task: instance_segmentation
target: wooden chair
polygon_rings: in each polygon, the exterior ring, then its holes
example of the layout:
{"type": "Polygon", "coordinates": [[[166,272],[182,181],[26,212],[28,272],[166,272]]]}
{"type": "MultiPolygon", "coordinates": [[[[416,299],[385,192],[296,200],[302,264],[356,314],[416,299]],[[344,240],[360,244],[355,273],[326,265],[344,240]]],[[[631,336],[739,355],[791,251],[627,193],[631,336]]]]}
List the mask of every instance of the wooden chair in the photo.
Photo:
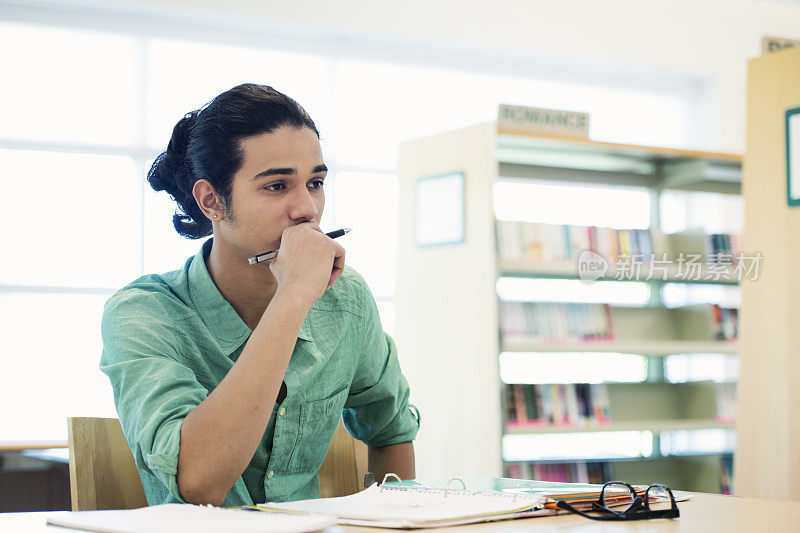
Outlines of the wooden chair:
{"type": "Polygon", "coordinates": [[[68,418],[69,471],[72,511],[118,509],[130,509],[148,506],[132,453],[125,438],[119,420],[115,418],[68,418]]]}
{"type": "MultiPolygon", "coordinates": [[[[92,510],[129,509],[148,506],[133,456],[123,433],[118,418],[86,418],[68,418],[68,433],[70,486],[73,511],[92,510]]],[[[340,421],[320,472],[320,497],[344,496],[363,489],[363,480],[367,470],[367,446],[351,437],[340,421]]]]}
{"type": "Polygon", "coordinates": [[[353,494],[363,489],[364,478],[368,468],[368,455],[367,446],[362,442],[354,438],[348,433],[340,419],[339,423],[319,474],[320,497],[337,497],[353,494]]]}

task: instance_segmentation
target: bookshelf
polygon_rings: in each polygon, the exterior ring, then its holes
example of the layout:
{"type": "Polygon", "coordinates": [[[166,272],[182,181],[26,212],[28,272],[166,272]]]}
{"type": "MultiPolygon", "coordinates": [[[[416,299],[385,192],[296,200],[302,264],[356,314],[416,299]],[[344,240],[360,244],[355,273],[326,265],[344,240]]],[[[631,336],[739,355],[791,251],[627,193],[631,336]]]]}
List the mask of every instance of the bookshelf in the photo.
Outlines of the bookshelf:
{"type": "MultiPolygon", "coordinates": [[[[707,304],[669,308],[661,298],[661,287],[679,282],[734,287],[733,271],[735,265],[703,265],[698,276],[689,281],[673,266],[653,279],[629,282],[647,285],[649,297],[635,305],[617,303],[609,306],[615,332],[609,339],[531,338],[504,335],[503,298],[499,297],[498,279],[579,281],[577,258],[538,260],[504,254],[493,203],[493,188],[499,178],[646,188],[651,196],[650,246],[656,254],[667,253],[672,260],[681,252],[707,251],[706,236],[691,230],[670,236],[660,233],[659,196],[664,189],[739,194],[741,159],[738,155],[654,148],[539,136],[498,129],[490,122],[401,144],[399,163],[399,218],[396,337],[403,367],[412,385],[412,401],[421,408],[424,423],[417,439],[417,470],[421,476],[443,478],[457,474],[508,475],[519,463],[605,462],[602,472],[634,482],[662,481],[687,490],[719,491],[722,463],[730,463],[733,420],[716,417],[716,382],[670,383],[664,378],[665,359],[674,354],[718,354],[735,359],[739,347],[735,339],[718,340],[709,322],[712,308],[707,304]],[[641,382],[623,383],[607,382],[611,419],[609,423],[573,425],[508,425],[505,385],[536,382],[530,372],[502,380],[499,364],[502,354],[537,355],[574,354],[587,358],[630,353],[646,361],[647,371],[641,382]],[[418,247],[415,240],[415,184],[418,179],[454,172],[464,173],[464,241],[456,244],[418,247]],[[524,455],[538,445],[526,445],[524,439],[541,437],[553,440],[556,450],[585,438],[587,434],[611,436],[622,433],[639,440],[639,452],[625,458],[613,453],[524,455]],[[669,447],[696,431],[718,432],[725,443],[715,447],[676,452],[669,447]],[[523,439],[514,445],[509,439],[523,439]]],[[[595,282],[615,281],[613,268],[595,282]]],[[[577,383],[569,378],[559,383],[577,383]]]]}

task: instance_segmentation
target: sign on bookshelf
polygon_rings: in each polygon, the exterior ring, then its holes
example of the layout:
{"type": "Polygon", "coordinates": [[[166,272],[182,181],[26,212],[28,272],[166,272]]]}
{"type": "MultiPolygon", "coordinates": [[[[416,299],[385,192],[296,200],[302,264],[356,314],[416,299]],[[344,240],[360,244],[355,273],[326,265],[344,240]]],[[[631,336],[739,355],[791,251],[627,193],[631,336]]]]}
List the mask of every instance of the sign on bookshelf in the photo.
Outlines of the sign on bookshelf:
{"type": "Polygon", "coordinates": [[[789,207],[795,207],[800,206],[800,108],[794,108],[786,111],[786,157],[787,179],[787,199],[789,207]]]}
{"type": "Polygon", "coordinates": [[[578,112],[501,104],[499,105],[497,127],[502,128],[540,133],[558,134],[582,138],[588,138],[589,124],[589,114],[578,112]]]}
{"type": "Polygon", "coordinates": [[[762,38],[762,54],[765,54],[774,52],[797,46],[800,46],[800,41],[776,37],[771,37],[767,36],[762,38]]]}
{"type": "Polygon", "coordinates": [[[460,171],[447,174],[420,178],[415,181],[415,239],[418,247],[423,247],[462,243],[465,238],[464,174],[460,171]]]}

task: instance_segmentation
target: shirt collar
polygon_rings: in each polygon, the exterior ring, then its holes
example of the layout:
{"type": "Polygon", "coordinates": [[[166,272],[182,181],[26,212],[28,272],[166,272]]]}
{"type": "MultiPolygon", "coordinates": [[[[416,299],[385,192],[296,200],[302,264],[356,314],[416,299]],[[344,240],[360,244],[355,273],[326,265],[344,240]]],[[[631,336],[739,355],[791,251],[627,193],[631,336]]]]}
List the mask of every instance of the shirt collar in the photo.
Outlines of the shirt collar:
{"type": "MultiPolygon", "coordinates": [[[[240,346],[252,332],[238,314],[220,292],[208,272],[205,260],[211,249],[213,238],[206,240],[192,260],[188,269],[188,281],[189,293],[196,309],[206,326],[217,339],[224,350],[231,352],[240,346]]],[[[298,338],[308,341],[312,341],[307,316],[300,328],[298,338]]]]}

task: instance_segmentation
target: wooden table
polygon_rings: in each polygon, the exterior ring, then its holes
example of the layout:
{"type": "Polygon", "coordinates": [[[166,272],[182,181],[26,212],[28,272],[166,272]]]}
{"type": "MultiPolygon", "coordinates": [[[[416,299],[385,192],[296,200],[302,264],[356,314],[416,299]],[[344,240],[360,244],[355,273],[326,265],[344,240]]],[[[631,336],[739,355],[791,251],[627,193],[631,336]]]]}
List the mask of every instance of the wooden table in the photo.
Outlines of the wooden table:
{"type": "MultiPolygon", "coordinates": [[[[800,502],[744,498],[707,494],[695,494],[692,500],[680,503],[681,518],[673,520],[662,519],[647,521],[619,522],[598,522],[571,515],[532,518],[484,524],[479,524],[436,529],[432,531],[468,533],[541,532],[635,532],[639,533],[652,532],[753,533],[800,532],[800,502]]],[[[0,514],[0,531],[4,533],[66,532],[75,530],[47,526],[45,520],[48,512],[10,513],[0,514]]],[[[358,527],[340,526],[330,529],[328,533],[380,533],[381,529],[358,527]]]]}

